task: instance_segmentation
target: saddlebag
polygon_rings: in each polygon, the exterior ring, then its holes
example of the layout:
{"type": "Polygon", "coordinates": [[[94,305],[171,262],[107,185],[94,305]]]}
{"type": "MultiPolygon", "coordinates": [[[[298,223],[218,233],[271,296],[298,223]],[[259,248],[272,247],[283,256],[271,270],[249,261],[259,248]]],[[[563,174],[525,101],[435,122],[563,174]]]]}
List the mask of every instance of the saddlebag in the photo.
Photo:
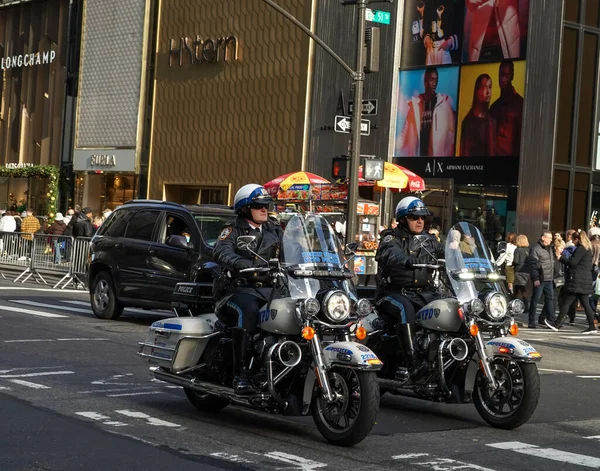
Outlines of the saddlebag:
{"type": "Polygon", "coordinates": [[[214,324],[217,318],[213,315],[205,315],[201,317],[187,318],[172,318],[154,322],[149,329],[146,341],[139,343],[139,355],[150,363],[175,372],[197,365],[202,354],[208,342],[208,336],[214,332],[214,324]]]}

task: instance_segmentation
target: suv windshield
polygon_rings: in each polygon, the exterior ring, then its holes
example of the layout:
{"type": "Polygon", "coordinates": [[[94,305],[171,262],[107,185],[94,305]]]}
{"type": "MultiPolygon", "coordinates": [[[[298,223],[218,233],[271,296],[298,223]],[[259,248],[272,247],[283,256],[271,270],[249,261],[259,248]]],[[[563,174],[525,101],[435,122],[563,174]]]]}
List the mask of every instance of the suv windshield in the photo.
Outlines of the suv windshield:
{"type": "Polygon", "coordinates": [[[213,248],[224,226],[233,224],[235,220],[235,214],[230,215],[218,214],[194,214],[194,217],[202,235],[204,243],[211,248],[213,248]]]}

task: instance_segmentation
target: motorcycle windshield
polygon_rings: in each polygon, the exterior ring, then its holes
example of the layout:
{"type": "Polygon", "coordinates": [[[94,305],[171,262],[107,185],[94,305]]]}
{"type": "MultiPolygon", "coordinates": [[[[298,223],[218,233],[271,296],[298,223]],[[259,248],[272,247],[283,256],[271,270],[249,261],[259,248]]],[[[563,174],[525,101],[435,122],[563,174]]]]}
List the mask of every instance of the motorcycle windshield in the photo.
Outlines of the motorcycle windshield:
{"type": "Polygon", "coordinates": [[[459,302],[465,303],[477,297],[480,292],[493,290],[503,292],[503,288],[499,278],[494,259],[479,229],[471,224],[462,221],[453,226],[448,233],[445,251],[446,267],[447,273],[459,302]]]}
{"type": "Polygon", "coordinates": [[[335,232],[324,217],[316,213],[296,214],[286,225],[283,237],[281,262],[283,267],[287,269],[289,276],[290,297],[297,298],[316,297],[318,291],[322,289],[341,289],[348,292],[353,290],[348,279],[353,274],[343,265],[346,261],[340,242],[335,232]]]}

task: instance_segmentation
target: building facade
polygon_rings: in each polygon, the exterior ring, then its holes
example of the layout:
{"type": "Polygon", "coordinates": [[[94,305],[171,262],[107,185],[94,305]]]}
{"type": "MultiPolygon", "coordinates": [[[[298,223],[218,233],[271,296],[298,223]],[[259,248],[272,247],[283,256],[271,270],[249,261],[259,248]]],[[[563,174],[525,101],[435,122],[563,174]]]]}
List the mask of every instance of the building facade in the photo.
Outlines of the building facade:
{"type": "Polygon", "coordinates": [[[55,209],[57,195],[48,189],[56,184],[49,185],[50,174],[54,180],[61,162],[64,108],[66,91],[70,19],[69,0],[49,0],[45,1],[15,1],[5,5],[0,4],[0,71],[2,75],[2,83],[0,87],[0,208],[22,211],[26,208],[31,209],[38,215],[47,215],[55,209]]]}

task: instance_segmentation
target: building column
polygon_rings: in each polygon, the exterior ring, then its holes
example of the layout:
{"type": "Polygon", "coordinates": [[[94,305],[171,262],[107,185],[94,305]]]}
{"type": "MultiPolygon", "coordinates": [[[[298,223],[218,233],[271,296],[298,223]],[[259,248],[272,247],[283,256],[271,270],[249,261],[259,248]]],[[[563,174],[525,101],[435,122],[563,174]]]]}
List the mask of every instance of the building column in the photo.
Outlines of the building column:
{"type": "Polygon", "coordinates": [[[543,21],[530,21],[528,34],[526,100],[524,104],[518,197],[516,231],[527,235],[531,243],[537,240],[542,229],[549,229],[553,166],[555,146],[559,90],[559,78],[561,55],[563,1],[551,0],[537,0],[530,2],[530,18],[543,18],[543,21]]]}

